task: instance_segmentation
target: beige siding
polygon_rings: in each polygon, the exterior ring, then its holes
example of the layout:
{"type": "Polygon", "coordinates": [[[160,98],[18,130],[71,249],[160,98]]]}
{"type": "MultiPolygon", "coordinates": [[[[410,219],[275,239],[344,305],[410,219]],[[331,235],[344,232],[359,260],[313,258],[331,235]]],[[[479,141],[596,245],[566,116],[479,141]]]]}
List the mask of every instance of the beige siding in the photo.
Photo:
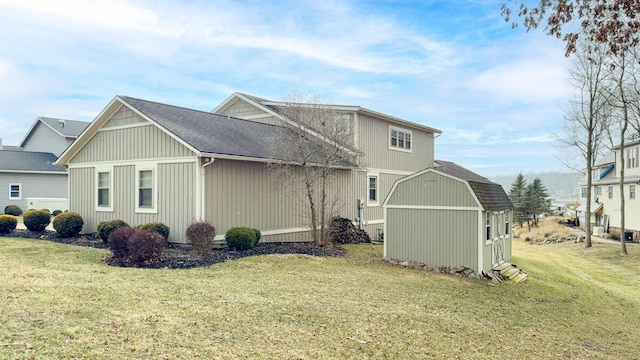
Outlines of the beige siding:
{"type": "Polygon", "coordinates": [[[387,258],[399,260],[412,260],[430,265],[445,266],[463,266],[478,270],[478,211],[448,210],[387,209],[387,232],[384,237],[387,244],[387,258]]]}
{"type": "Polygon", "coordinates": [[[408,205],[431,206],[479,207],[471,192],[465,183],[455,179],[432,172],[427,172],[400,183],[389,200],[387,205],[408,205]]]}
{"type": "Polygon", "coordinates": [[[192,151],[158,128],[152,125],[138,127],[124,128],[115,130],[99,131],[94,137],[70,162],[71,164],[113,161],[144,159],[152,159],[176,157],[186,157],[195,155],[192,151]]]}
{"type": "Polygon", "coordinates": [[[266,112],[242,100],[238,99],[236,101],[222,112],[219,114],[244,119],[248,119],[252,121],[268,124],[275,125],[284,125],[284,122],[280,119],[274,116],[270,115],[266,112]]]}
{"type": "Polygon", "coordinates": [[[108,128],[122,126],[138,124],[146,122],[146,121],[132,110],[125,106],[122,106],[103,126],[103,128],[108,128]]]}
{"type": "Polygon", "coordinates": [[[384,169],[415,172],[433,166],[434,154],[434,141],[433,134],[414,129],[406,129],[412,131],[412,152],[406,152],[389,149],[389,125],[394,125],[386,121],[369,116],[363,115],[358,115],[358,139],[359,149],[365,154],[363,160],[366,167],[371,168],[384,169]]]}
{"type": "Polygon", "coordinates": [[[96,231],[96,227],[99,222],[117,219],[123,220],[131,225],[138,225],[150,222],[161,222],[170,227],[170,242],[185,242],[184,235],[186,228],[195,218],[195,163],[173,163],[169,164],[157,164],[157,171],[158,210],[157,214],[143,214],[135,212],[136,173],[134,165],[120,166],[113,166],[113,212],[95,211],[95,168],[91,167],[70,169],[70,185],[79,196],[70,197],[70,210],[81,214],[85,222],[83,232],[92,233],[96,231]]]}
{"type": "MultiPolygon", "coordinates": [[[[302,234],[293,234],[298,229],[310,227],[306,216],[308,212],[307,201],[301,187],[297,188],[290,183],[278,181],[265,163],[224,160],[217,159],[213,164],[206,167],[205,211],[207,220],[216,226],[218,235],[223,235],[229,228],[239,226],[248,226],[264,231],[272,231],[292,234],[284,234],[265,236],[265,241],[283,241],[304,240],[309,238],[299,239],[302,234]]],[[[345,170],[337,172],[330,187],[336,191],[331,205],[336,213],[353,220],[357,215],[355,189],[359,187],[361,195],[365,195],[365,177],[360,173],[345,170]]]]}
{"type": "Polygon", "coordinates": [[[38,121],[27,140],[23,145],[24,151],[43,152],[52,153],[58,157],[67,147],[69,143],[67,139],[54,131],[50,128],[39,121],[38,121]]]}

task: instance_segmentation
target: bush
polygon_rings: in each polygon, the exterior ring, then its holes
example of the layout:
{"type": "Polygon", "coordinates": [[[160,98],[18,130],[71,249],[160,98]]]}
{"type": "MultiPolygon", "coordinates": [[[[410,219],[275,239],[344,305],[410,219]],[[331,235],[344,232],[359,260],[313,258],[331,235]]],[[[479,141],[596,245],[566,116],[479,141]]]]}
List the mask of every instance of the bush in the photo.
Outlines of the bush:
{"type": "Polygon", "coordinates": [[[15,205],[9,205],[5,207],[4,212],[7,215],[19,216],[23,214],[23,211],[19,206],[15,205]]]}
{"type": "Polygon", "coordinates": [[[619,231],[611,230],[607,237],[609,239],[619,241],[621,238],[620,233],[619,231]]]}
{"type": "Polygon", "coordinates": [[[28,230],[40,232],[44,231],[46,227],[50,224],[51,220],[51,216],[48,210],[29,210],[23,214],[23,220],[24,224],[28,230]]]}
{"type": "Polygon", "coordinates": [[[98,223],[97,228],[98,235],[104,242],[108,242],[109,236],[111,232],[118,228],[123,227],[130,227],[127,223],[121,220],[117,219],[117,220],[106,221],[98,223]]]}
{"type": "Polygon", "coordinates": [[[129,253],[128,262],[133,265],[138,266],[157,262],[161,260],[163,251],[167,246],[166,240],[158,233],[137,228],[129,238],[128,243],[128,249],[129,253]]]}
{"type": "Polygon", "coordinates": [[[329,225],[329,233],[331,237],[331,242],[343,244],[354,243],[371,242],[369,235],[363,230],[355,227],[350,219],[339,217],[334,217],[329,225]]]}
{"type": "Polygon", "coordinates": [[[16,229],[17,224],[17,220],[15,216],[11,215],[0,215],[0,233],[7,233],[12,231],[16,229]]]}
{"type": "Polygon", "coordinates": [[[225,239],[227,243],[228,247],[235,249],[242,250],[253,248],[257,244],[259,232],[255,229],[244,227],[235,227],[230,229],[229,229],[225,235],[225,239]]]}
{"type": "Polygon", "coordinates": [[[132,228],[127,226],[123,226],[112,229],[114,230],[109,233],[108,239],[109,247],[113,254],[114,258],[121,260],[126,260],[128,256],[128,240],[135,230],[132,228]]]}
{"type": "Polygon", "coordinates": [[[108,240],[113,257],[129,265],[136,266],[140,266],[160,261],[163,252],[168,244],[160,234],[142,229],[126,227],[121,227],[116,229],[109,235],[108,240]]]}
{"type": "Polygon", "coordinates": [[[209,255],[213,246],[215,235],[215,227],[207,222],[205,221],[198,221],[189,225],[185,233],[187,241],[199,255],[209,255]]]}
{"type": "Polygon", "coordinates": [[[165,241],[168,240],[169,232],[170,230],[168,226],[162,223],[158,222],[153,222],[144,224],[138,226],[139,229],[147,230],[148,231],[155,232],[161,235],[165,240],[165,241]]]}
{"type": "Polygon", "coordinates": [[[67,212],[65,213],[61,213],[54,218],[53,223],[53,227],[60,237],[74,237],[78,235],[82,229],[84,224],[83,220],[80,214],[73,212],[67,212]]]}
{"type": "Polygon", "coordinates": [[[54,210],[52,213],[53,216],[56,216],[62,213],[62,211],[60,210],[54,210]]]}

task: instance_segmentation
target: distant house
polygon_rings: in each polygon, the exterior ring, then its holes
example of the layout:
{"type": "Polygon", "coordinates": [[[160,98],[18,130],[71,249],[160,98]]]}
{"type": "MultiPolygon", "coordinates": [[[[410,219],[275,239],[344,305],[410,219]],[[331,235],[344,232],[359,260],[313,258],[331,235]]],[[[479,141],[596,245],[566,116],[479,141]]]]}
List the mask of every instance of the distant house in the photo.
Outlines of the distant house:
{"type": "Polygon", "coordinates": [[[461,266],[472,269],[477,273],[488,272],[497,265],[510,261],[512,250],[511,242],[512,204],[501,186],[452,162],[438,160],[436,165],[396,181],[383,204],[385,224],[384,258],[403,261],[407,260],[434,266],[456,267],[461,266]]]}
{"type": "Polygon", "coordinates": [[[624,155],[625,163],[620,163],[620,146],[616,147],[596,163],[592,172],[592,180],[591,217],[588,222],[584,220],[586,208],[587,195],[586,178],[581,183],[582,194],[581,199],[582,203],[578,209],[581,218],[581,223],[586,229],[587,224],[592,232],[596,235],[613,231],[620,231],[621,219],[620,205],[621,206],[619,181],[621,176],[621,169],[624,168],[624,180],[623,191],[625,202],[625,232],[629,232],[632,238],[637,241],[640,230],[640,199],[637,199],[636,192],[640,187],[640,141],[635,141],[625,145],[624,155]]]}
{"type": "Polygon", "coordinates": [[[18,205],[24,210],[32,208],[47,208],[51,210],[65,210],[67,206],[67,175],[65,167],[54,165],[58,155],[62,153],[86,127],[90,123],[86,122],[39,117],[29,129],[19,146],[3,146],[0,140],[0,211],[8,205],[18,205]]]}
{"type": "MultiPolygon", "coordinates": [[[[303,201],[276,184],[267,164],[286,160],[289,155],[275,150],[270,144],[274,140],[287,141],[288,124],[295,122],[281,111],[287,104],[235,92],[211,113],[123,96],[116,96],[81,135],[60,157],[57,163],[68,168],[70,184],[69,207],[82,215],[85,221],[84,232],[94,232],[99,221],[121,219],[133,225],[159,220],[171,228],[170,242],[184,242],[184,230],[195,219],[205,219],[215,225],[220,240],[229,228],[236,226],[249,226],[261,230],[264,241],[297,241],[309,239],[309,226],[302,219],[305,208],[303,201]]],[[[364,167],[345,166],[338,170],[333,185],[340,193],[342,216],[353,219],[373,237],[382,233],[383,215],[380,205],[395,180],[433,164],[434,136],[439,130],[356,106],[334,105],[332,109],[340,112],[350,127],[351,139],[345,145],[362,153],[364,167]]]]}

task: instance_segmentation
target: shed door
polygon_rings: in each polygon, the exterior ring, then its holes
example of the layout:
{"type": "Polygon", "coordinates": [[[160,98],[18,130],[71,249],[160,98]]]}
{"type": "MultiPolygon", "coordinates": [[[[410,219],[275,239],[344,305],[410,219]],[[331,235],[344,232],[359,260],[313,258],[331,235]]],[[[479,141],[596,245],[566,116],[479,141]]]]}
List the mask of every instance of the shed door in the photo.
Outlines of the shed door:
{"type": "Polygon", "coordinates": [[[505,261],[505,252],[504,239],[502,238],[495,238],[492,242],[492,267],[499,265],[505,261]]]}

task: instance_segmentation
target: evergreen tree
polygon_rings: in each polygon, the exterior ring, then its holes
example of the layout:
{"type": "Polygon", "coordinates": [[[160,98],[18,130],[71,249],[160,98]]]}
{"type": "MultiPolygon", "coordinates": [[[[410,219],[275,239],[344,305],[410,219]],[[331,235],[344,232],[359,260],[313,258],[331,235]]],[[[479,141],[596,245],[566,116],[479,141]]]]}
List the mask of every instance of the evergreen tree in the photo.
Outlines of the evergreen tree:
{"type": "Polygon", "coordinates": [[[550,205],[548,198],[548,191],[540,179],[536,177],[531,185],[532,190],[531,192],[533,197],[532,202],[532,208],[534,224],[537,226],[538,220],[538,215],[549,212],[550,205]]]}
{"type": "Polygon", "coordinates": [[[525,200],[525,194],[527,186],[526,181],[520,172],[512,185],[509,193],[509,197],[514,207],[514,221],[522,226],[523,222],[529,218],[523,208],[525,200]]]}

